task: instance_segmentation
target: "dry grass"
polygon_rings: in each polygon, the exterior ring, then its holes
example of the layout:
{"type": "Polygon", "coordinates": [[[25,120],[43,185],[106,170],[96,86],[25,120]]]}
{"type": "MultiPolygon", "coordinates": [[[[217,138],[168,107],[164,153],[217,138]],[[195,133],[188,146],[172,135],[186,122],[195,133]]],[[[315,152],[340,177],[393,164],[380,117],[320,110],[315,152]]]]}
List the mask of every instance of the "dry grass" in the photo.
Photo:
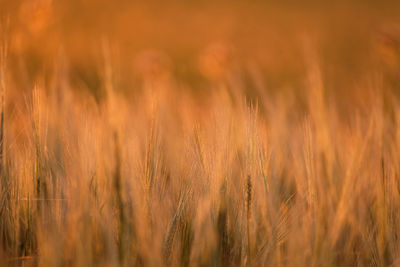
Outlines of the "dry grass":
{"type": "MultiPolygon", "coordinates": [[[[13,5],[7,5],[0,23],[0,87],[1,93],[0,138],[0,266],[396,266],[400,264],[400,39],[394,26],[370,32],[375,38],[369,39],[353,28],[355,47],[331,47],[324,35],[329,27],[316,27],[318,33],[304,31],[308,22],[302,8],[296,12],[286,6],[287,14],[297,14],[305,24],[294,26],[287,35],[275,35],[288,40],[287,47],[270,47],[272,52],[283,51],[281,63],[272,56],[262,57],[263,53],[246,43],[231,41],[216,42],[196,54],[198,59],[181,69],[177,66],[186,64],[173,54],[186,45],[177,42],[176,51],[168,42],[164,53],[157,49],[139,52],[133,63],[122,55],[126,49],[121,36],[107,33],[87,37],[70,33],[65,20],[46,26],[58,13],[67,17],[73,8],[80,5],[83,17],[93,18],[84,7],[93,3],[76,1],[57,5],[49,1],[38,0],[33,8],[26,1],[13,5]],[[77,38],[88,42],[82,47],[95,50],[93,58],[86,57],[79,48],[61,42],[55,35],[65,33],[71,42],[77,38]],[[6,14],[31,14],[35,20],[28,26],[15,21],[6,14]],[[54,42],[41,48],[34,41],[54,42]],[[303,32],[300,37],[290,33],[295,28],[303,32]],[[61,45],[56,54],[52,52],[54,43],[61,45]]],[[[220,14],[227,29],[235,29],[236,4],[220,14]]],[[[369,13],[365,11],[361,21],[386,24],[390,13],[369,13]]],[[[187,5],[185,10],[199,17],[188,22],[205,31],[208,26],[198,26],[198,21],[207,21],[187,5]]],[[[130,4],[120,1],[127,10],[115,16],[125,23],[127,14],[136,14],[130,4]]],[[[261,12],[249,6],[246,10],[259,22],[261,12]]],[[[340,23],[319,19],[328,25],[344,30],[340,23]]],[[[170,9],[168,14],[181,14],[183,9],[170,9]]],[[[278,24],[275,29],[286,29],[291,23],[278,24]]],[[[345,37],[335,32],[339,44],[345,37]]],[[[214,9],[229,5],[222,1],[214,9]]],[[[181,57],[191,58],[185,51],[181,57]]],[[[344,15],[346,22],[354,21],[344,15]]],[[[101,23],[98,28],[109,29],[101,23]]]]}

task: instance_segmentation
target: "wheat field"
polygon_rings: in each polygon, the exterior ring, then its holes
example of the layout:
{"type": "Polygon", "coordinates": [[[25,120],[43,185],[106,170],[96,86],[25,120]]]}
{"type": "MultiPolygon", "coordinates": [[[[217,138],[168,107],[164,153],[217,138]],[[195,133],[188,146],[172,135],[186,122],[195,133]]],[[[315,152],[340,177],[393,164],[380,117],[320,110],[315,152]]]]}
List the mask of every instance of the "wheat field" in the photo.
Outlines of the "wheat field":
{"type": "Polygon", "coordinates": [[[143,2],[94,0],[53,1],[49,0],[0,1],[0,179],[0,266],[400,266],[400,17],[400,6],[394,1],[362,1],[330,3],[284,1],[280,4],[219,0],[214,2],[156,1],[143,2]]]}

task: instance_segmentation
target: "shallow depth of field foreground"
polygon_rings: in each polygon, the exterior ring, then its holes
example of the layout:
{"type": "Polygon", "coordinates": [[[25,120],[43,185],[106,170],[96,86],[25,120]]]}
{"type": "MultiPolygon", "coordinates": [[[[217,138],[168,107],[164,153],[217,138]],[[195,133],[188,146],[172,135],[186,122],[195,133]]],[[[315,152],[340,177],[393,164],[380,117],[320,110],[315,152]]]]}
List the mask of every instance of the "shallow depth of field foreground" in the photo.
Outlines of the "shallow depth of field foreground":
{"type": "Polygon", "coordinates": [[[341,266],[400,266],[400,30],[399,5],[389,0],[377,4],[372,1],[330,4],[305,1],[303,6],[288,0],[280,4],[220,0],[200,3],[182,1],[137,3],[124,0],[107,1],[83,0],[60,1],[42,0],[0,1],[0,266],[341,266]]]}

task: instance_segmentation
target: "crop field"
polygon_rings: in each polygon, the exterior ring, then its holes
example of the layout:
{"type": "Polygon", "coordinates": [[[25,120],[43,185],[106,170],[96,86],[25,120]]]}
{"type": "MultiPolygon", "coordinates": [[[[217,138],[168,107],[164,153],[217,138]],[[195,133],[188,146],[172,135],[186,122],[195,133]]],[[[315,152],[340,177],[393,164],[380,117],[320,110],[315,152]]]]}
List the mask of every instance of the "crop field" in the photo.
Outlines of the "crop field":
{"type": "Polygon", "coordinates": [[[48,0],[0,0],[0,266],[290,266],[400,266],[400,4],[395,1],[264,1],[218,0],[214,1],[48,0]]]}

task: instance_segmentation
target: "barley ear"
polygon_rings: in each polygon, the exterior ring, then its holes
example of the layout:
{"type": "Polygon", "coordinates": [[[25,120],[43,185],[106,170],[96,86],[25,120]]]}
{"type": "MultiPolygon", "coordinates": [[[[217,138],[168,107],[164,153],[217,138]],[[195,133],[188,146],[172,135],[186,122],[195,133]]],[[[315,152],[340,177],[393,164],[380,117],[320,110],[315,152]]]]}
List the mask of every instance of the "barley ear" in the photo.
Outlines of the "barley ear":
{"type": "Polygon", "coordinates": [[[250,237],[250,221],[251,217],[252,197],[252,184],[251,177],[249,174],[247,177],[247,188],[246,193],[247,197],[246,201],[247,207],[247,266],[251,266],[251,255],[250,242],[251,244],[250,237]]]}

